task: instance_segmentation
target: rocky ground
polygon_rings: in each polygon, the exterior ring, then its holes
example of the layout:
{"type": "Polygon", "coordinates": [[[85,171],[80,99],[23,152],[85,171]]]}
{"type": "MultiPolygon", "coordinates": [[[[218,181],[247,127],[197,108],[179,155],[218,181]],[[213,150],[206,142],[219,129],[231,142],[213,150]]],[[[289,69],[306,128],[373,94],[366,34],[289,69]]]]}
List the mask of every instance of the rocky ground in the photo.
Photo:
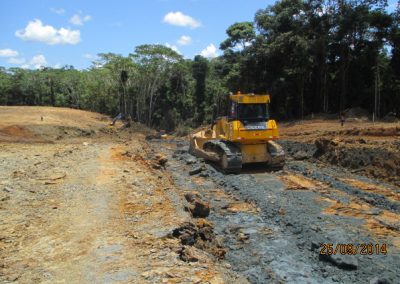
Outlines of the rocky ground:
{"type": "Polygon", "coordinates": [[[284,171],[268,172],[263,165],[245,167],[240,175],[224,175],[211,165],[188,154],[188,140],[170,138],[145,140],[146,130],[139,126],[124,130],[121,124],[110,129],[107,118],[97,114],[65,109],[0,107],[0,283],[36,283],[260,283],[398,283],[400,279],[400,197],[398,163],[398,123],[377,124],[347,123],[343,128],[333,121],[314,121],[282,125],[282,143],[289,156],[284,171]],[[331,253],[322,254],[328,244],[333,244],[331,253]],[[341,252],[341,244],[355,245],[346,249],[341,252]]]}
{"type": "Polygon", "coordinates": [[[1,108],[0,111],[0,193],[0,283],[226,283],[240,281],[241,276],[227,269],[223,263],[216,262],[213,255],[190,244],[185,245],[179,237],[172,234],[177,229],[188,223],[206,227],[202,224],[193,223],[190,214],[184,210],[184,197],[171,180],[164,168],[166,160],[149,147],[138,129],[123,130],[120,126],[109,128],[107,119],[97,114],[73,110],[44,108],[1,108]]]}
{"type": "Polygon", "coordinates": [[[198,193],[211,207],[209,219],[214,225],[217,237],[221,239],[226,250],[225,259],[233,270],[245,276],[250,283],[280,282],[295,283],[395,283],[399,282],[400,244],[400,190],[398,186],[399,176],[398,168],[385,167],[385,163],[396,166],[400,161],[398,155],[399,124],[379,124],[349,123],[343,128],[335,121],[314,121],[283,125],[281,143],[288,154],[286,166],[282,172],[268,172],[263,165],[246,166],[240,175],[223,175],[214,166],[188,154],[187,140],[153,141],[154,145],[159,145],[170,158],[167,169],[171,171],[175,183],[186,191],[198,193]],[[329,244],[338,251],[331,254],[322,254],[329,244]],[[339,251],[343,244],[351,251],[339,251]]]}

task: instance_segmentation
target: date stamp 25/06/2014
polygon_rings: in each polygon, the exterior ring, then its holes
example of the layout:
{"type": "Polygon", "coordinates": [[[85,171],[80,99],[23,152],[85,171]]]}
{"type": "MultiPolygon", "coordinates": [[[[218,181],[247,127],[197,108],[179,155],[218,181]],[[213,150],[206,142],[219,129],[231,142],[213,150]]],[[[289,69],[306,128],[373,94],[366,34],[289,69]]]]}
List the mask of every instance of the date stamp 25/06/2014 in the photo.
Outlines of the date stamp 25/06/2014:
{"type": "Polygon", "coordinates": [[[345,255],[354,255],[358,254],[363,255],[387,255],[388,251],[387,248],[387,244],[370,243],[370,244],[365,243],[355,244],[350,244],[352,243],[347,244],[343,243],[343,244],[337,243],[339,244],[327,243],[320,243],[320,249],[319,253],[323,255],[334,255],[338,254],[345,255]]]}

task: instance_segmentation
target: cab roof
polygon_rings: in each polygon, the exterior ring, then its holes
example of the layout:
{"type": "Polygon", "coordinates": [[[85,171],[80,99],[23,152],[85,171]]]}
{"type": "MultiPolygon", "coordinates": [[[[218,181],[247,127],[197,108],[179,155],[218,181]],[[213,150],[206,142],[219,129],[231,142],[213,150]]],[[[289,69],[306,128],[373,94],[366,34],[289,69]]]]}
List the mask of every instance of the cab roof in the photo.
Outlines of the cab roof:
{"type": "Polygon", "coordinates": [[[231,100],[240,104],[261,104],[270,103],[270,96],[266,94],[260,95],[251,93],[247,94],[242,94],[239,92],[235,94],[230,94],[230,98],[231,100]]]}

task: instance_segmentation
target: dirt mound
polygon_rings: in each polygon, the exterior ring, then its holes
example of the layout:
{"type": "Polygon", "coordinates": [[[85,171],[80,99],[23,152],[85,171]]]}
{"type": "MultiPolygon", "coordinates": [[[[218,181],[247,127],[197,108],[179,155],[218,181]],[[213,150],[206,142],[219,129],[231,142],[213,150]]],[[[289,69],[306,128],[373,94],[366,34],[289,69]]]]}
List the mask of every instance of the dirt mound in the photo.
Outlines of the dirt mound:
{"type": "Polygon", "coordinates": [[[37,143],[44,142],[50,142],[45,139],[42,138],[38,135],[28,129],[28,127],[24,126],[15,125],[11,125],[3,128],[0,128],[0,142],[33,142],[37,143]]]}
{"type": "Polygon", "coordinates": [[[368,119],[370,116],[369,112],[363,108],[357,107],[355,108],[346,109],[343,113],[347,119],[353,119],[355,118],[363,120],[368,120],[368,119]]]}
{"type": "Polygon", "coordinates": [[[333,135],[337,134],[338,135],[343,135],[362,136],[375,136],[380,137],[380,136],[384,137],[384,136],[388,137],[393,136],[400,136],[400,127],[396,126],[398,127],[392,126],[394,127],[370,127],[362,129],[358,129],[356,128],[335,132],[330,132],[327,134],[333,135]]]}
{"type": "Polygon", "coordinates": [[[92,128],[100,125],[104,125],[104,122],[109,121],[108,117],[97,113],[74,109],[67,108],[45,107],[19,106],[0,106],[0,123],[3,127],[11,125],[60,125],[72,127],[88,128],[92,128]]]}
{"type": "Polygon", "coordinates": [[[226,250],[222,248],[221,242],[216,236],[213,230],[213,225],[209,222],[204,219],[198,219],[195,223],[189,222],[183,224],[178,228],[174,229],[170,237],[179,238],[183,246],[180,255],[181,259],[185,261],[197,261],[199,260],[191,249],[186,246],[192,246],[200,250],[206,251],[214,256],[219,259],[223,259],[226,252],[226,250]]]}
{"type": "Polygon", "coordinates": [[[312,120],[316,119],[321,120],[333,120],[338,118],[339,117],[338,114],[324,113],[312,113],[312,114],[305,116],[306,117],[304,119],[308,120],[312,120]]]}
{"type": "Polygon", "coordinates": [[[381,148],[374,148],[363,146],[365,142],[359,140],[360,144],[356,147],[349,147],[339,139],[334,139],[320,138],[315,141],[316,150],[314,157],[331,164],[353,169],[375,178],[386,180],[400,186],[400,153],[391,151],[389,149],[381,148]]]}
{"type": "Polygon", "coordinates": [[[189,205],[186,206],[186,210],[189,211],[194,218],[204,218],[208,216],[210,212],[210,206],[208,202],[204,201],[201,195],[196,192],[190,192],[185,194],[185,198],[189,204],[189,205]]]}
{"type": "Polygon", "coordinates": [[[107,126],[108,117],[95,113],[73,109],[64,108],[42,107],[30,107],[26,106],[20,107],[10,107],[0,106],[0,141],[7,142],[22,142],[26,143],[51,142],[65,138],[70,138],[91,136],[102,129],[107,126]]]}
{"type": "Polygon", "coordinates": [[[32,139],[35,135],[30,131],[23,127],[15,125],[11,125],[0,129],[0,141],[8,141],[12,140],[16,141],[20,141],[32,139]]]}
{"type": "Polygon", "coordinates": [[[398,117],[397,117],[395,113],[389,112],[391,113],[386,114],[382,119],[382,121],[387,122],[395,123],[400,121],[398,117]]]}
{"type": "MultiPolygon", "coordinates": [[[[337,166],[347,168],[355,172],[374,178],[389,182],[396,185],[400,185],[400,144],[399,140],[400,132],[400,124],[379,122],[376,123],[355,121],[347,122],[342,127],[338,121],[329,121],[313,120],[311,121],[301,122],[294,124],[284,124],[281,129],[282,139],[280,142],[284,147],[287,154],[295,160],[308,160],[313,162],[317,160],[337,166]]],[[[351,109],[347,112],[352,116],[359,116],[366,113],[361,109],[351,109]]]]}
{"type": "Polygon", "coordinates": [[[7,135],[18,137],[24,137],[28,138],[33,137],[33,133],[32,133],[26,129],[20,126],[13,125],[4,128],[0,130],[1,133],[7,135]]]}
{"type": "Polygon", "coordinates": [[[52,143],[55,141],[67,138],[87,137],[94,136],[97,132],[97,130],[81,129],[83,128],[52,125],[28,125],[22,126],[16,125],[12,125],[0,129],[0,142],[13,142],[36,143],[52,143]]]}

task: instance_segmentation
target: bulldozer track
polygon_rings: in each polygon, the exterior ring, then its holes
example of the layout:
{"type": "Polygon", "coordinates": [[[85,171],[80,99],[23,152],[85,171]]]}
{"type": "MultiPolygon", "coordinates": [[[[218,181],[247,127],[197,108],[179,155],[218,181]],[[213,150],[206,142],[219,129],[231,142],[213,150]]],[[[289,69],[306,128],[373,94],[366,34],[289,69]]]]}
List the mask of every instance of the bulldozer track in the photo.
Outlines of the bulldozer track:
{"type": "Polygon", "coordinates": [[[207,151],[211,151],[217,153],[219,157],[219,165],[225,173],[240,173],[242,166],[242,155],[239,148],[232,144],[219,140],[212,140],[214,141],[209,141],[205,143],[204,148],[207,151]]]}

